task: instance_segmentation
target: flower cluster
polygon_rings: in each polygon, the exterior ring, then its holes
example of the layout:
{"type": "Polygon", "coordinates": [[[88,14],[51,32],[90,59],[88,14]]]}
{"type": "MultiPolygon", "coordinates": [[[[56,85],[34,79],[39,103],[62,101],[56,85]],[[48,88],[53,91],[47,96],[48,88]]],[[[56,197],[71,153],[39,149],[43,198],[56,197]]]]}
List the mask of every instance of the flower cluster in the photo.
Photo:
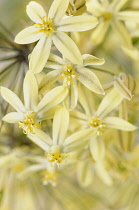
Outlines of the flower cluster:
{"type": "MultiPolygon", "coordinates": [[[[18,79],[22,78],[23,84],[17,94],[9,88],[5,82],[0,86],[0,92],[2,97],[1,104],[3,103],[3,99],[11,105],[9,109],[3,112],[1,126],[3,140],[0,141],[0,167],[4,167],[3,177],[8,171],[10,175],[7,179],[11,187],[13,182],[17,189],[17,180],[22,183],[26,181],[30,176],[34,175],[34,182],[38,182],[37,177],[45,185],[51,184],[53,186],[58,185],[60,177],[75,173],[79,184],[83,187],[88,187],[95,183],[100,182],[112,188],[117,183],[124,182],[129,179],[138,180],[139,172],[139,164],[138,143],[134,136],[137,126],[137,118],[136,113],[138,101],[138,90],[134,77],[136,70],[130,71],[122,70],[120,54],[116,54],[115,67],[113,64],[113,58],[117,50],[122,54],[125,60],[130,60],[134,66],[139,55],[137,46],[132,41],[132,34],[130,34],[130,24],[135,24],[139,23],[139,10],[134,11],[134,5],[130,4],[128,0],[114,0],[110,1],[106,0],[53,0],[48,12],[47,13],[39,3],[32,1],[27,5],[26,10],[27,14],[33,23],[32,25],[24,29],[16,35],[13,44],[18,50],[18,60],[26,62],[25,77],[22,73],[18,79]],[[109,63],[110,58],[112,63],[110,66],[112,71],[101,69],[102,64],[109,70],[109,63]],[[106,35],[109,37],[113,46],[107,45],[109,38],[105,39],[106,35]],[[27,48],[28,44],[35,43],[31,48],[27,48]],[[110,27],[112,29],[111,33],[107,34],[110,27]],[[115,42],[112,37],[117,37],[115,42]],[[83,45],[87,46],[83,49],[83,45]]],[[[10,203],[9,195],[7,200],[4,199],[1,205],[3,209],[9,209],[10,203]]],[[[4,190],[4,186],[0,182],[0,189],[4,190]]],[[[19,208],[16,203],[14,210],[19,208]]],[[[23,188],[29,188],[29,183],[23,188]]],[[[31,210],[37,209],[32,206],[31,210]]],[[[5,75],[3,70],[1,76],[5,75]]],[[[21,72],[22,68],[17,69],[21,72]]],[[[24,208],[28,209],[28,205],[24,208]]],[[[10,194],[9,189],[6,189],[10,194]]]]}

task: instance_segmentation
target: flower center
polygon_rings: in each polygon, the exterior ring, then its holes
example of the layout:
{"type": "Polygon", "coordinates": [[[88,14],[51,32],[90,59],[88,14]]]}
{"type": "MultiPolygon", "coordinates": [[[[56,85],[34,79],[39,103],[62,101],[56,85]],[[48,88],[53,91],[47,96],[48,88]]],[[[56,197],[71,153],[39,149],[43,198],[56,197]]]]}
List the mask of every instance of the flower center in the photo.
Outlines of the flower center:
{"type": "Polygon", "coordinates": [[[64,66],[66,67],[64,68],[60,77],[62,77],[62,78],[64,81],[64,85],[66,86],[71,84],[74,85],[74,80],[78,79],[78,76],[80,75],[76,74],[76,72],[73,65],[71,64],[69,64],[64,66]]]}
{"type": "Polygon", "coordinates": [[[58,174],[54,171],[53,171],[45,170],[47,171],[43,171],[43,176],[42,181],[44,185],[47,185],[49,183],[53,185],[54,187],[56,185],[57,179],[58,174]]]}
{"type": "Polygon", "coordinates": [[[99,118],[95,117],[97,118],[92,118],[90,122],[89,121],[89,125],[91,125],[93,127],[97,128],[97,135],[102,135],[102,131],[105,126],[106,128],[106,125],[102,123],[102,122],[99,118]]]}
{"type": "Polygon", "coordinates": [[[44,16],[42,19],[42,23],[40,23],[34,24],[36,28],[38,28],[37,32],[36,33],[44,32],[47,37],[50,37],[52,32],[57,32],[54,30],[54,26],[52,22],[54,19],[55,18],[49,19],[48,16],[44,16]]]}
{"type": "Polygon", "coordinates": [[[105,12],[103,13],[98,17],[101,18],[105,21],[107,21],[111,20],[113,15],[111,15],[113,14],[109,12],[105,12]]]}
{"type": "Polygon", "coordinates": [[[22,121],[19,122],[19,128],[22,128],[23,129],[23,133],[25,134],[29,134],[30,133],[35,134],[33,130],[34,127],[39,128],[40,128],[40,123],[36,123],[36,114],[37,113],[33,112],[28,113],[30,112],[24,114],[25,116],[22,121]]]}
{"type": "Polygon", "coordinates": [[[52,163],[56,162],[58,166],[59,167],[60,167],[59,164],[64,164],[68,161],[64,161],[62,160],[66,158],[69,156],[65,153],[62,153],[61,149],[62,150],[60,146],[59,145],[55,145],[51,147],[51,151],[48,151],[47,155],[46,153],[48,161],[52,163]]]}

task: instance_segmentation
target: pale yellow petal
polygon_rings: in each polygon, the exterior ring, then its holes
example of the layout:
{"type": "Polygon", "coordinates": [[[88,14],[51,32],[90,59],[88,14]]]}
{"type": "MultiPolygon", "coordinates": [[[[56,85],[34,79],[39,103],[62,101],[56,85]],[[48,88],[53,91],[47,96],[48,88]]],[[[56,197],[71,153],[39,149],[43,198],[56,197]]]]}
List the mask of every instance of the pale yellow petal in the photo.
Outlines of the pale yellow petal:
{"type": "Polygon", "coordinates": [[[9,113],[2,118],[3,121],[10,123],[16,123],[22,120],[23,119],[23,115],[18,113],[19,112],[12,112],[10,113],[9,113]]]}
{"type": "Polygon", "coordinates": [[[83,56],[82,54],[83,60],[83,66],[98,65],[102,65],[106,62],[105,61],[103,58],[101,59],[89,54],[84,54],[83,56]]]}
{"type": "Polygon", "coordinates": [[[132,47],[131,38],[130,34],[129,33],[124,24],[125,23],[120,22],[122,21],[115,21],[117,20],[113,21],[111,25],[113,29],[119,40],[123,46],[129,48],[127,47],[131,48],[132,47]]]}
{"type": "Polygon", "coordinates": [[[77,73],[79,74],[78,79],[80,82],[92,91],[98,94],[102,94],[104,95],[105,93],[99,81],[99,80],[95,74],[90,70],[86,68],[81,68],[79,69],[80,68],[76,69],[77,73]]]}
{"type": "Polygon", "coordinates": [[[16,35],[14,42],[18,43],[19,44],[27,44],[35,42],[39,40],[43,35],[42,33],[37,33],[37,31],[38,29],[33,26],[29,26],[31,27],[28,27],[24,29],[16,35]]]}
{"type": "Polygon", "coordinates": [[[78,92],[76,79],[74,80],[73,81],[74,84],[71,84],[67,86],[67,87],[69,91],[68,95],[64,101],[64,103],[66,107],[68,110],[72,110],[76,107],[78,99],[78,92]]]}
{"type": "Polygon", "coordinates": [[[99,136],[95,138],[91,138],[90,141],[90,147],[89,145],[90,151],[94,160],[96,161],[104,159],[105,153],[105,146],[103,140],[104,139],[100,136],[99,136]]]}
{"type": "Polygon", "coordinates": [[[117,11],[121,10],[124,6],[125,4],[126,6],[126,3],[130,0],[119,0],[121,1],[117,0],[114,0],[111,6],[116,12],[117,9],[117,11]]]}
{"type": "Polygon", "coordinates": [[[48,68],[56,69],[60,69],[64,68],[63,65],[65,64],[64,60],[60,57],[54,54],[50,53],[48,60],[46,63],[45,67],[48,68]]]}
{"type": "Polygon", "coordinates": [[[103,118],[116,108],[121,102],[123,99],[123,97],[114,89],[112,89],[103,99],[100,104],[97,111],[97,115],[99,118],[103,118]]]}
{"type": "Polygon", "coordinates": [[[29,134],[27,137],[41,148],[45,151],[47,152],[49,148],[52,144],[52,140],[46,133],[41,130],[34,128],[34,130],[35,134],[29,134]]]}
{"type": "Polygon", "coordinates": [[[25,108],[28,110],[34,110],[35,106],[36,107],[38,103],[38,85],[35,77],[29,70],[26,74],[23,85],[23,89],[24,97],[25,108]]]}
{"type": "Polygon", "coordinates": [[[61,0],[54,0],[52,4],[48,14],[49,18],[55,18],[56,21],[59,21],[65,14],[68,7],[69,1],[70,0],[63,0],[65,1],[61,0]]]}
{"type": "Polygon", "coordinates": [[[69,36],[62,32],[57,32],[57,33],[53,35],[53,41],[55,45],[62,54],[72,62],[75,64],[82,65],[83,61],[81,54],[77,46],[76,45],[69,36]]]}
{"type": "Polygon", "coordinates": [[[91,38],[93,45],[97,45],[101,43],[104,39],[106,35],[106,34],[108,31],[109,26],[109,22],[107,21],[108,22],[102,21],[104,22],[101,22],[97,25],[95,29],[93,29],[91,36],[91,38]]]}
{"type": "Polygon", "coordinates": [[[60,78],[61,70],[60,68],[59,70],[55,70],[51,71],[45,75],[39,86],[39,94],[40,94],[44,93],[47,89],[51,87],[51,85],[55,82],[60,78]]]}
{"type": "Polygon", "coordinates": [[[139,11],[132,11],[128,10],[130,11],[122,11],[118,13],[118,19],[122,20],[123,21],[130,21],[134,22],[139,23],[139,11]]]}
{"type": "Polygon", "coordinates": [[[90,185],[93,181],[94,173],[93,168],[92,168],[90,163],[88,162],[90,161],[85,161],[87,160],[83,161],[82,161],[78,163],[77,170],[77,174],[78,180],[80,185],[84,187],[90,186],[90,185]]]}
{"type": "Polygon", "coordinates": [[[43,117],[44,113],[55,106],[60,103],[64,100],[68,93],[68,91],[67,87],[62,86],[58,86],[60,87],[57,87],[47,93],[40,102],[34,111],[37,112],[38,116],[39,119],[43,119],[43,117]]]}
{"type": "Polygon", "coordinates": [[[111,186],[113,182],[112,179],[105,168],[104,167],[102,163],[101,162],[97,162],[99,163],[96,163],[95,169],[96,167],[96,173],[101,180],[106,184],[110,186],[110,184],[111,186]]]}
{"type": "Polygon", "coordinates": [[[79,16],[66,18],[58,22],[57,26],[57,30],[60,31],[70,32],[81,31],[85,31],[95,28],[98,23],[98,22],[97,18],[94,17],[90,15],[82,15],[84,16],[79,16]]]}
{"type": "Polygon", "coordinates": [[[79,102],[80,102],[82,106],[85,111],[85,113],[89,116],[93,115],[95,111],[95,107],[93,94],[92,91],[91,91],[83,85],[82,85],[80,82],[78,86],[79,98],[79,102]]]}
{"type": "Polygon", "coordinates": [[[29,68],[31,72],[35,74],[41,72],[43,69],[49,56],[51,47],[52,41],[51,39],[44,36],[43,36],[37,44],[34,49],[32,53],[31,54],[29,65],[29,68]]]}
{"type": "Polygon", "coordinates": [[[72,147],[72,149],[75,147],[79,146],[80,144],[84,144],[83,143],[88,141],[89,139],[93,134],[93,129],[91,128],[83,130],[82,130],[73,134],[67,138],[66,139],[64,142],[65,149],[66,151],[70,151],[70,147],[72,147]]]}
{"type": "Polygon", "coordinates": [[[29,17],[33,22],[38,23],[42,23],[42,19],[45,15],[46,17],[46,14],[42,6],[36,2],[34,1],[32,1],[27,5],[26,10],[26,11],[29,17]]]}
{"type": "Polygon", "coordinates": [[[130,91],[124,84],[120,78],[117,78],[114,82],[114,86],[116,90],[117,90],[120,95],[129,100],[133,99],[132,98],[132,93],[130,91]]]}
{"type": "Polygon", "coordinates": [[[21,113],[25,112],[25,108],[23,104],[16,94],[7,88],[3,87],[0,87],[0,91],[2,96],[4,99],[5,100],[17,111],[21,113]]]}
{"type": "Polygon", "coordinates": [[[137,127],[130,123],[120,118],[116,117],[108,117],[104,119],[103,122],[103,123],[107,125],[107,127],[108,127],[121,130],[128,131],[133,131],[137,129],[137,127]]]}
{"type": "Polygon", "coordinates": [[[54,116],[53,123],[53,144],[63,145],[63,143],[65,139],[69,125],[69,111],[63,106],[61,106],[57,108],[54,116]]]}

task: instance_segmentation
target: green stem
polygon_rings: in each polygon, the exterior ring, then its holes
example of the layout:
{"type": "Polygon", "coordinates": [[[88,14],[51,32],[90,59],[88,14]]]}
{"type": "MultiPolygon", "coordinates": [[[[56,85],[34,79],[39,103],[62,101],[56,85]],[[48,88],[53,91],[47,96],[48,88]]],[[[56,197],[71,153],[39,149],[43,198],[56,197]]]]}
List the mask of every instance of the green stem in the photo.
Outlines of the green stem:
{"type": "Polygon", "coordinates": [[[106,70],[92,67],[88,66],[86,67],[97,71],[98,71],[109,74],[113,76],[115,76],[115,74],[106,70]]]}

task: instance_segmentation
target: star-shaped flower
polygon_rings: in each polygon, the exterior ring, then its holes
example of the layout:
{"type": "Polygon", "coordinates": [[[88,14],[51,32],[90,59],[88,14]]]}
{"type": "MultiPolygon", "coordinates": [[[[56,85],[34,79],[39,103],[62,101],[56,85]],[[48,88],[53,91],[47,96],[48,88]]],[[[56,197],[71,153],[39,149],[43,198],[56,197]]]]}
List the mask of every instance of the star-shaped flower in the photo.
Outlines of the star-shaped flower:
{"type": "Polygon", "coordinates": [[[52,42],[52,40],[54,44],[63,55],[73,62],[77,64],[82,64],[82,57],[78,48],[72,40],[65,32],[85,31],[93,28],[98,24],[97,18],[89,15],[79,16],[74,17],[69,17],[62,19],[65,14],[69,4],[69,0],[54,0],[49,11],[47,15],[42,6],[32,0],[27,6],[27,13],[30,18],[35,24],[32,26],[28,27],[20,32],[15,38],[15,42],[19,44],[26,44],[38,41],[39,40],[32,53],[30,59],[29,69],[34,73],[38,73],[42,71],[42,70],[45,65],[50,53],[52,42]]]}
{"type": "Polygon", "coordinates": [[[73,134],[68,137],[66,137],[69,125],[69,112],[66,108],[61,106],[62,107],[58,107],[55,113],[53,121],[53,127],[52,138],[41,130],[36,128],[35,129],[35,133],[34,135],[30,134],[28,136],[29,138],[46,152],[46,157],[49,163],[56,163],[59,167],[60,164],[65,164],[70,156],[69,152],[70,153],[75,150],[81,147],[87,140],[91,135],[92,131],[92,129],[90,128],[82,130],[73,134]]]}
{"type": "Polygon", "coordinates": [[[68,59],[63,59],[51,53],[45,67],[49,69],[56,69],[54,70],[49,72],[44,78],[41,82],[40,86],[39,87],[39,93],[42,93],[55,82],[59,79],[60,79],[64,80],[62,82],[64,86],[67,86],[69,90],[69,94],[65,101],[65,103],[66,107],[70,110],[74,109],[77,104],[78,96],[77,80],[78,81],[80,82],[92,91],[98,94],[105,94],[103,89],[96,75],[92,71],[87,68],[89,66],[101,65],[105,62],[104,59],[100,59],[94,56],[87,54],[82,55],[83,63],[82,65],[78,65],[69,61],[68,59]]]}
{"type": "Polygon", "coordinates": [[[35,132],[34,128],[40,128],[41,122],[43,120],[47,118],[51,117],[52,112],[52,108],[63,101],[67,95],[68,94],[68,90],[66,87],[62,86],[57,87],[50,91],[44,96],[40,102],[39,103],[38,91],[38,87],[36,79],[34,75],[28,71],[25,77],[23,87],[24,101],[25,105],[24,105],[15,93],[8,89],[9,88],[1,87],[0,90],[2,96],[8,103],[12,105],[12,107],[18,112],[12,112],[8,114],[3,117],[3,120],[9,123],[19,123],[19,128],[22,128],[24,133],[26,134],[30,133],[34,134],[35,132]]]}

